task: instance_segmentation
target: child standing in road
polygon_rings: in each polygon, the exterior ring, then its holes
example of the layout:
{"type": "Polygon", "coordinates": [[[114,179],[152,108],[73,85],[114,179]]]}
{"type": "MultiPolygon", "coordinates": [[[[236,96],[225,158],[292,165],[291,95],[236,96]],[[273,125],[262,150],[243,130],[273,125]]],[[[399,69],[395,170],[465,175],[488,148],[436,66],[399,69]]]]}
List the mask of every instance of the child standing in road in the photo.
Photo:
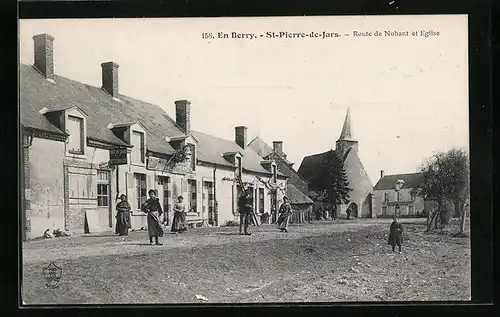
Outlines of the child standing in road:
{"type": "Polygon", "coordinates": [[[391,223],[388,244],[392,246],[392,252],[396,251],[395,250],[395,246],[397,245],[399,250],[398,250],[400,255],[401,253],[401,247],[403,240],[403,228],[402,224],[398,222],[396,215],[394,215],[393,218],[393,222],[391,223]]]}

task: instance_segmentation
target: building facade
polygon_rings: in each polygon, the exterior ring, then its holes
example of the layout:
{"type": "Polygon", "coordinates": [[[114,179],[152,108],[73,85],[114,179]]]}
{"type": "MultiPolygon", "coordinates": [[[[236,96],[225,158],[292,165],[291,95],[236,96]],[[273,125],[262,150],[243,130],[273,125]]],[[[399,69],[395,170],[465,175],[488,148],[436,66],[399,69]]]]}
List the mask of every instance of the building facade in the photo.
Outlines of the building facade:
{"type": "Polygon", "coordinates": [[[423,175],[420,173],[385,175],[383,170],[381,172],[381,177],[373,189],[374,197],[374,210],[377,217],[391,217],[394,215],[406,217],[416,217],[420,216],[430,209],[430,203],[425,201],[424,198],[413,194],[412,190],[418,186],[423,179],[423,175]],[[398,191],[395,190],[395,183],[398,181],[403,181],[404,183],[398,191]],[[399,206],[399,211],[396,212],[396,206],[399,206]]]}
{"type": "Polygon", "coordinates": [[[191,130],[191,103],[186,100],[175,101],[175,120],[160,107],[119,93],[119,65],[114,62],[101,63],[102,87],[95,87],[56,75],[53,68],[54,38],[47,34],[33,36],[35,48],[35,65],[20,65],[20,111],[23,146],[23,206],[21,210],[26,240],[40,236],[47,230],[61,229],[81,233],[108,230],[116,225],[115,206],[121,194],[126,194],[132,207],[131,221],[133,230],[147,227],[146,215],[139,210],[148,197],[148,191],[154,188],[164,209],[165,221],[170,225],[173,217],[172,206],[176,198],[182,195],[188,208],[187,221],[193,225],[221,225],[238,217],[237,204],[239,178],[253,187],[256,209],[264,213],[271,210],[270,187],[286,187],[286,176],[277,172],[275,162],[263,162],[259,156],[247,149],[240,139],[246,138],[246,127],[235,127],[235,140],[224,140],[191,130]]]}
{"type": "MultiPolygon", "coordinates": [[[[279,172],[280,172],[288,177],[286,190],[286,194],[290,201],[290,203],[294,212],[290,220],[291,223],[303,223],[312,220],[313,202],[307,195],[308,189],[308,182],[297,173],[293,168],[293,163],[288,160],[286,154],[283,150],[283,141],[273,141],[273,146],[272,148],[259,137],[255,137],[248,145],[250,148],[264,159],[272,161],[276,163],[279,172]]],[[[277,213],[273,212],[271,218],[273,222],[277,220],[277,213]]]]}

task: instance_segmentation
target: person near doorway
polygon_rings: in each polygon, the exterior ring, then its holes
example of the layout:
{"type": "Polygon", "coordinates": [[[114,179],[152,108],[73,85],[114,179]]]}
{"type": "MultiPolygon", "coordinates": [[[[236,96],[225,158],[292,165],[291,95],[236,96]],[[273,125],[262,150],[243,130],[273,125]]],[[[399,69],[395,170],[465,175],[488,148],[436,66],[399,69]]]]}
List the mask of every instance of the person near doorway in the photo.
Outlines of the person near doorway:
{"type": "Polygon", "coordinates": [[[116,219],[117,219],[116,224],[115,233],[120,235],[118,236],[128,235],[128,231],[131,227],[130,214],[131,207],[129,203],[125,194],[120,195],[120,202],[117,203],[116,208],[117,212],[116,219]]]}
{"type": "Polygon", "coordinates": [[[163,212],[161,205],[158,198],[156,196],[156,191],[153,189],[148,190],[149,198],[142,206],[141,210],[147,214],[148,233],[150,240],[150,244],[153,245],[153,237],[155,240],[155,245],[163,245],[159,241],[159,237],[162,237],[164,232],[161,225],[160,218],[163,212]]]}
{"type": "Polygon", "coordinates": [[[186,218],[185,204],[183,202],[183,196],[181,195],[177,197],[177,201],[174,205],[174,214],[172,224],[171,231],[175,233],[181,233],[187,230],[187,228],[185,224],[186,218]]]}
{"type": "Polygon", "coordinates": [[[393,218],[393,222],[391,223],[388,244],[392,246],[392,252],[396,251],[395,250],[395,247],[397,244],[398,248],[399,254],[401,254],[401,247],[403,240],[403,227],[401,223],[399,223],[396,215],[394,215],[393,218]]]}
{"type": "Polygon", "coordinates": [[[238,209],[240,216],[239,234],[242,235],[250,235],[252,234],[248,232],[248,227],[252,210],[252,204],[249,198],[249,193],[248,195],[247,191],[243,191],[241,195],[238,200],[238,209]]]}
{"type": "Polygon", "coordinates": [[[281,231],[282,232],[288,232],[288,225],[290,217],[292,214],[292,209],[287,197],[285,196],[284,195],[282,205],[281,205],[279,210],[278,227],[281,231]]]}

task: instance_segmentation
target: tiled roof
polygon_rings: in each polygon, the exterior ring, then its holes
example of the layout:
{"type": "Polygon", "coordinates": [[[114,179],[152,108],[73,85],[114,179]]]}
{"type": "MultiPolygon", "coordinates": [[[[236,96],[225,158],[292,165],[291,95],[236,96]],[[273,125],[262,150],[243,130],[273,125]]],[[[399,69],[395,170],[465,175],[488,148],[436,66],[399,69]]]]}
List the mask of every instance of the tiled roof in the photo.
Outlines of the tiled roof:
{"type": "Polygon", "coordinates": [[[394,185],[397,180],[403,180],[405,183],[402,188],[413,188],[419,185],[423,180],[423,173],[411,173],[409,174],[404,174],[386,175],[378,181],[376,185],[374,186],[374,190],[381,190],[394,189],[394,185]]]}
{"type": "MultiPolygon", "coordinates": [[[[242,159],[243,169],[248,171],[260,173],[269,174],[270,172],[260,165],[261,158],[254,151],[249,148],[243,149],[239,145],[232,141],[195,131],[191,131],[192,135],[198,142],[198,160],[209,163],[214,164],[231,167],[236,167],[222,156],[223,153],[239,152],[243,155],[242,159]]],[[[279,176],[284,176],[284,175],[278,172],[279,176]]]]}
{"type": "Polygon", "coordinates": [[[264,158],[265,157],[273,152],[273,148],[271,147],[266,143],[259,137],[255,137],[248,145],[248,147],[258,154],[259,156],[264,158]]]}
{"type": "Polygon", "coordinates": [[[274,151],[272,147],[268,145],[268,144],[259,137],[257,135],[248,145],[248,147],[258,154],[261,158],[267,159],[270,155],[274,153],[276,157],[277,156],[280,157],[285,163],[289,165],[293,165],[294,164],[287,159],[275,152],[274,151]]]}
{"type": "Polygon", "coordinates": [[[290,203],[293,204],[313,204],[313,202],[310,198],[305,195],[293,185],[288,183],[287,187],[286,192],[287,197],[290,199],[290,203]]]}
{"type": "Polygon", "coordinates": [[[170,154],[174,150],[165,139],[166,136],[172,137],[184,134],[176,124],[174,120],[159,106],[122,95],[118,96],[119,101],[115,100],[108,94],[100,88],[89,85],[55,75],[54,83],[48,82],[33,66],[21,64],[20,71],[20,110],[21,122],[23,126],[54,132],[63,133],[54,126],[38,111],[45,106],[50,111],[62,110],[72,105],[76,105],[88,114],[87,123],[87,136],[91,138],[114,144],[121,145],[125,144],[112,133],[107,127],[109,123],[120,124],[130,122],[138,122],[146,128],[148,149],[155,152],[170,154]]]}

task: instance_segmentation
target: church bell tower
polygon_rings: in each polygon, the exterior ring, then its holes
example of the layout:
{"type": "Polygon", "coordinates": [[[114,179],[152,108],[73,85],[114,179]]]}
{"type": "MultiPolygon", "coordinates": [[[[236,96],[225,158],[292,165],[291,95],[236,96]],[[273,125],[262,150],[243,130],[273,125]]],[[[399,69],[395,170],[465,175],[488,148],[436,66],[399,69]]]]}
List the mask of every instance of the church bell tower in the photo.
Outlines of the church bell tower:
{"type": "Polygon", "coordinates": [[[336,146],[335,151],[338,153],[342,160],[344,159],[346,154],[351,148],[357,152],[358,150],[358,142],[353,137],[351,129],[352,129],[350,117],[350,108],[348,108],[345,118],[343,126],[340,137],[336,142],[336,146]]]}

